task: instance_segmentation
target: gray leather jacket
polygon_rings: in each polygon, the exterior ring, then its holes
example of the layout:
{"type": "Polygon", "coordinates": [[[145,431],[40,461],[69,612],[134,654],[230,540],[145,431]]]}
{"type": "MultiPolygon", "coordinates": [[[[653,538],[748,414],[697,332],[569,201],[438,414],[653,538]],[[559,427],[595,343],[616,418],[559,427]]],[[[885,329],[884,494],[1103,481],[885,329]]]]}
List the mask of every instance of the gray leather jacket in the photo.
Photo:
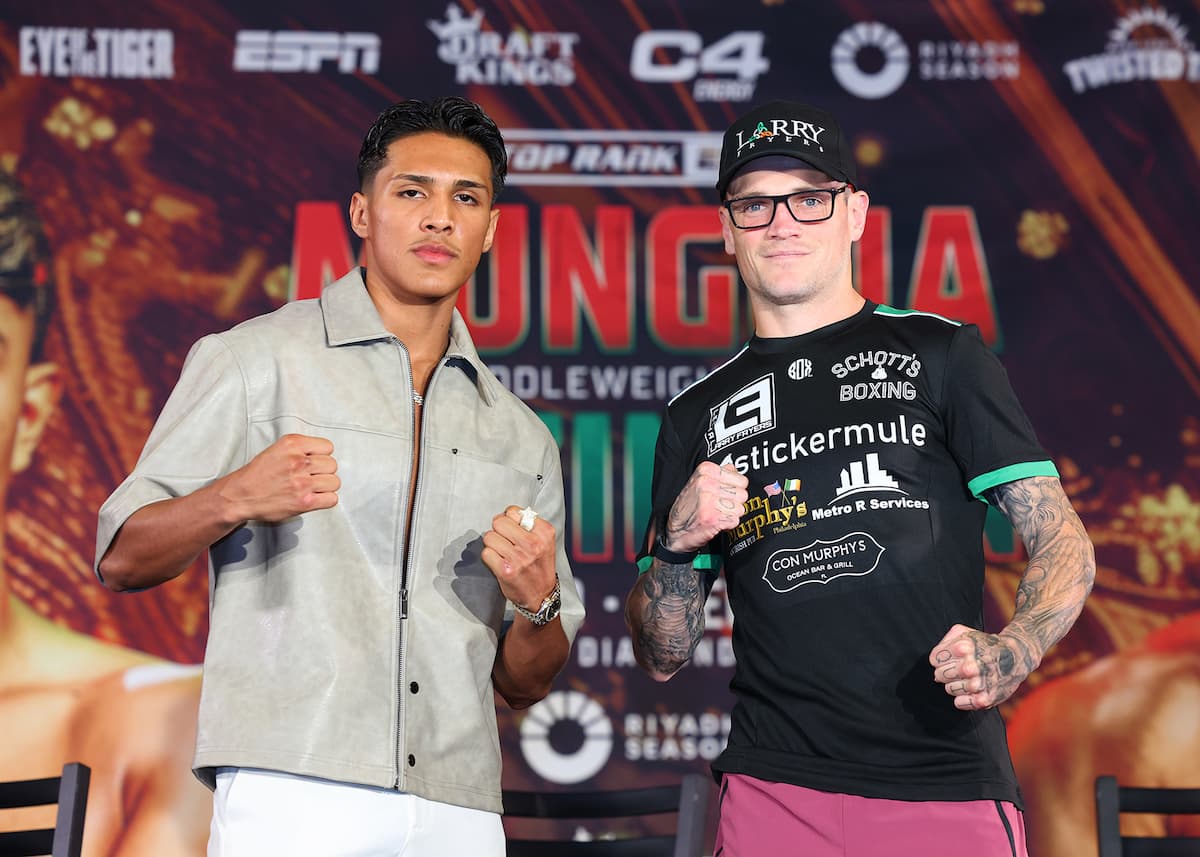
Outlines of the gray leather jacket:
{"type": "Polygon", "coordinates": [[[211,786],[218,766],[254,767],[402,790],[436,801],[500,812],[500,755],[491,674],[507,605],[481,556],[481,536],[508,505],[531,506],[557,528],[563,630],[572,641],[584,615],[563,546],[565,510],[558,448],[540,419],[496,380],[477,355],[462,318],[455,311],[450,344],[427,388],[411,544],[404,562],[414,428],[410,363],[404,346],[386,331],[357,269],[326,288],[320,299],[297,302],[196,343],[133,471],[100,509],[96,565],[127,516],[149,503],[189,493],[242,466],[285,433],[298,433],[331,439],[342,485],[338,504],[273,525],[251,521],[210,549],[210,630],[205,659],[195,764],[197,775],[211,786]]]}

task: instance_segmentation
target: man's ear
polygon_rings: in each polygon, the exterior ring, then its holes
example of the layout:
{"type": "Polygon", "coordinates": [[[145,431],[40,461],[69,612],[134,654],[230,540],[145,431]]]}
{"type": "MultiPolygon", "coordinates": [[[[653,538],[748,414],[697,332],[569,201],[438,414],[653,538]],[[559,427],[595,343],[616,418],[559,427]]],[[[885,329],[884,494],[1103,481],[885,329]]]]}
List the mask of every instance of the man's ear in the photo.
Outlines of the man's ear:
{"type": "Polygon", "coordinates": [[[864,191],[855,190],[848,194],[847,204],[849,209],[851,242],[858,241],[864,232],[869,204],[869,195],[864,191]]]}
{"type": "Polygon", "coordinates": [[[349,211],[350,223],[353,231],[359,238],[364,239],[368,237],[368,229],[367,216],[369,203],[366,196],[361,192],[355,192],[350,200],[349,211]]]}
{"type": "Polygon", "coordinates": [[[730,255],[736,255],[735,247],[733,239],[733,232],[734,228],[730,221],[728,213],[725,206],[718,207],[718,213],[724,245],[725,252],[730,255]]]}
{"type": "Polygon", "coordinates": [[[499,208],[493,207],[491,212],[489,225],[485,234],[482,252],[485,253],[489,252],[493,244],[496,229],[500,212],[499,208]]]}
{"type": "Polygon", "coordinates": [[[59,401],[62,389],[59,368],[55,363],[44,362],[32,364],[26,369],[23,395],[16,427],[12,457],[11,470],[15,473],[23,471],[32,461],[34,453],[43,435],[45,428],[59,401]]]}

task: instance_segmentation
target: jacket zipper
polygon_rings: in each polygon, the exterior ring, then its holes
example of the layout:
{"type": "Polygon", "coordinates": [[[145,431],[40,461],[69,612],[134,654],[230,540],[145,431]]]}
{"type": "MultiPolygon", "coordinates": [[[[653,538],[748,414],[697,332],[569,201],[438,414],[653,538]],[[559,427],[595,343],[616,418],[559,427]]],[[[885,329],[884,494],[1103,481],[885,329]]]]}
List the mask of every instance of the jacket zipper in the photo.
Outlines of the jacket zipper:
{"type": "MultiPolygon", "coordinates": [[[[420,427],[420,441],[412,464],[416,471],[416,483],[412,492],[412,499],[408,506],[404,529],[404,544],[398,608],[397,697],[397,726],[395,759],[396,765],[395,788],[400,789],[404,765],[404,735],[405,731],[404,692],[404,654],[405,646],[404,623],[408,616],[409,602],[408,580],[411,563],[413,522],[420,493],[423,470],[421,466],[425,450],[424,419],[423,406],[420,427]]],[[[399,339],[395,338],[396,345],[405,353],[409,384],[409,400],[412,414],[411,427],[415,437],[419,425],[416,418],[416,393],[410,358],[407,349],[399,339]]],[[[430,377],[425,396],[426,400],[431,391],[440,364],[440,360],[430,377]]]]}

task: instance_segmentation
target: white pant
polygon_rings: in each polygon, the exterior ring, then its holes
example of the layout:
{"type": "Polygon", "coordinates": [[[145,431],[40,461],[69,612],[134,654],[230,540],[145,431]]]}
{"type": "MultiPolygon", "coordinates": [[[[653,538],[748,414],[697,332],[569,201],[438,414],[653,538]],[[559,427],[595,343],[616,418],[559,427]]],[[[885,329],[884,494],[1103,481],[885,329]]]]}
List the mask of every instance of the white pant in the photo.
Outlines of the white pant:
{"type": "Polygon", "coordinates": [[[403,857],[505,857],[505,839],[499,814],[428,800],[407,793],[255,769],[221,768],[217,775],[208,857],[403,857]]]}

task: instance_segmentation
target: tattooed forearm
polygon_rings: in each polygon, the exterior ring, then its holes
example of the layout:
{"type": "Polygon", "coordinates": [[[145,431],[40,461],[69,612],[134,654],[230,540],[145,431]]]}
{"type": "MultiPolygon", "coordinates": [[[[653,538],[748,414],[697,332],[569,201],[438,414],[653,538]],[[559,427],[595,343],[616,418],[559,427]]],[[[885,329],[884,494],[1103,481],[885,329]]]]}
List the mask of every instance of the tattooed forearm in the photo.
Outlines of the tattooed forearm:
{"type": "Polygon", "coordinates": [[[635,656],[640,664],[656,678],[664,680],[676,672],[691,656],[704,631],[703,606],[706,594],[701,575],[689,564],[669,564],[655,558],[651,569],[641,577],[629,595],[626,607],[626,620],[631,630],[635,656]]]}
{"type": "Polygon", "coordinates": [[[1022,537],[1030,559],[1017,592],[1014,616],[1002,633],[1011,643],[1016,662],[1011,668],[1026,675],[1038,666],[1047,650],[1065,635],[1079,615],[1093,584],[1095,573],[1094,548],[1056,477],[1032,477],[997,486],[989,494],[989,498],[1007,517],[1022,537]]]}

